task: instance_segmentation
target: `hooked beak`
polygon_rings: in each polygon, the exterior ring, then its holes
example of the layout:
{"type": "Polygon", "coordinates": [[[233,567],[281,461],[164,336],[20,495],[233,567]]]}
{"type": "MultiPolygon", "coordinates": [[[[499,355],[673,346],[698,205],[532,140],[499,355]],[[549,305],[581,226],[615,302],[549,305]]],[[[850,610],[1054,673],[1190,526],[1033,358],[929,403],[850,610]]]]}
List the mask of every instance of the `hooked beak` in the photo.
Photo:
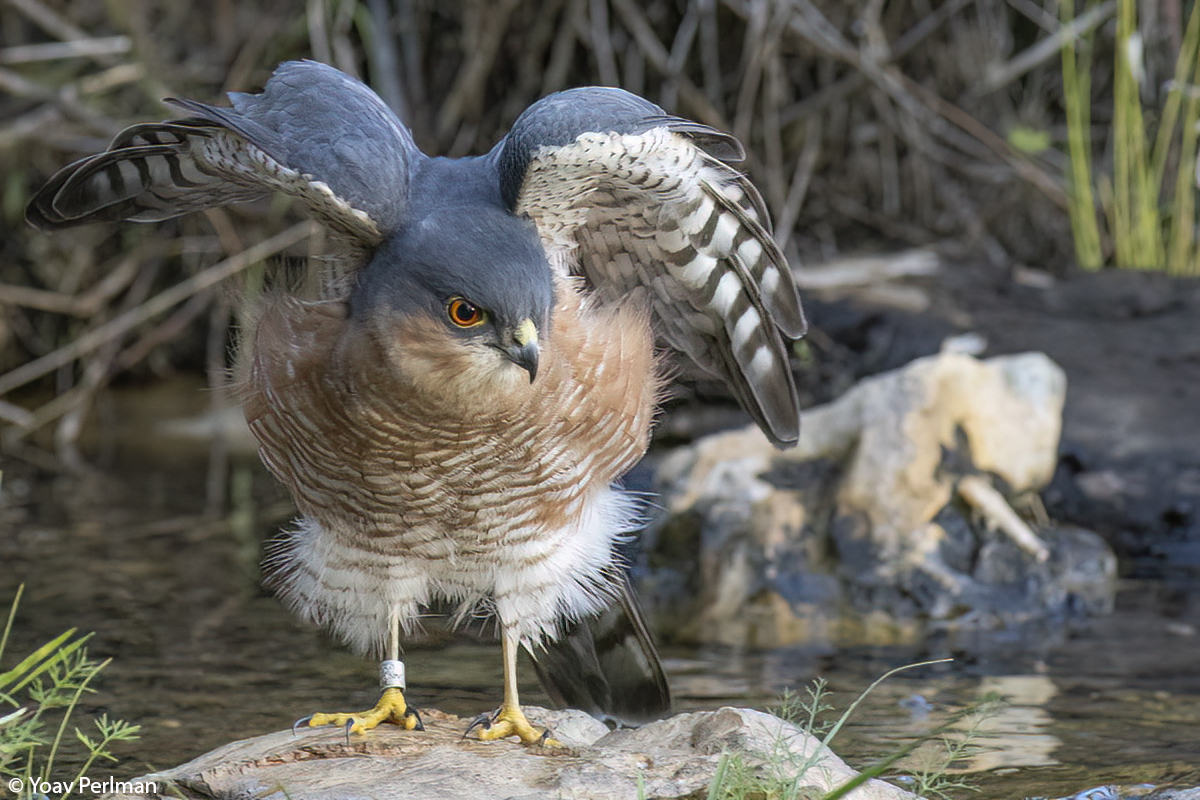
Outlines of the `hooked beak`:
{"type": "Polygon", "coordinates": [[[530,319],[525,319],[517,327],[513,334],[513,343],[503,348],[502,352],[514,363],[526,370],[529,374],[531,384],[535,379],[538,371],[539,347],[537,328],[530,319]]]}

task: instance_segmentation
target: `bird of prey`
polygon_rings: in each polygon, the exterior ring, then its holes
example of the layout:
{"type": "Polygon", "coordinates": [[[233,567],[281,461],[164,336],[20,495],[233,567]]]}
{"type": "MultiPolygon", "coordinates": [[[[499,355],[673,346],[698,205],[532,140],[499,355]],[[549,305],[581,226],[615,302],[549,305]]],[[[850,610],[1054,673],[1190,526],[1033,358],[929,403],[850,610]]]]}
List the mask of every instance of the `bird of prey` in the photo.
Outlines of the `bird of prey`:
{"type": "Polygon", "coordinates": [[[263,462],[289,488],[301,516],[266,557],[267,579],[288,606],[360,650],[383,652],[383,694],[376,708],[358,714],[313,714],[309,725],[340,724],[359,733],[387,720],[414,729],[420,721],[406,701],[400,638],[431,603],[452,604],[460,618],[484,612],[497,620],[504,662],[504,703],[480,728],[479,737],[544,741],[520,709],[516,677],[518,648],[530,649],[553,695],[620,709],[634,694],[643,711],[663,711],[669,701],[664,677],[623,575],[621,546],[639,528],[639,508],[617,482],[644,455],[664,381],[662,345],[724,382],[773,443],[784,448],[799,438],[799,405],[789,365],[789,341],[807,329],[791,271],[774,241],[761,195],[732,164],[745,154],[733,136],[678,117],[620,88],[588,87],[558,92],[531,105],[486,155],[456,159],[427,157],[409,131],[369,87],[327,65],[297,60],[279,65],[261,94],[230,93],[231,108],[169,99],[186,117],[125,129],[106,151],[65,167],[32,199],[26,218],[42,229],[114,220],[154,221],[281,192],[294,197],[350,246],[340,274],[315,301],[279,290],[260,300],[254,326],[244,334],[235,374],[263,462]],[[588,665],[605,672],[604,645],[581,621],[606,611],[624,620],[624,662],[643,676],[641,689],[590,692],[588,665]]]}

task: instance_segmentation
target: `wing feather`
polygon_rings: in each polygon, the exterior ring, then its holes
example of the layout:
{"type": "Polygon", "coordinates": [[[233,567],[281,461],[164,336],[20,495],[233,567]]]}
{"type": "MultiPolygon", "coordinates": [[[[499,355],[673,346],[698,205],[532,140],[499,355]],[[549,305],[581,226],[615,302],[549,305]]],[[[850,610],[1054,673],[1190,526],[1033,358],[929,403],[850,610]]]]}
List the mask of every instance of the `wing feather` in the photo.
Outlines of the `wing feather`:
{"type": "Polygon", "coordinates": [[[25,216],[39,228],[57,228],[93,222],[122,220],[157,221],[208,208],[254,200],[278,191],[299,199],[315,217],[356,244],[374,246],[399,225],[406,208],[409,178],[415,161],[423,158],[407,129],[368,87],[332,68],[315,62],[287,62],[277,69],[261,95],[231,93],[232,108],[221,108],[190,100],[167,100],[170,104],[192,115],[184,119],[136,125],[120,132],[105,152],[75,162],[57,173],[32,199],[25,216]]]}
{"type": "Polygon", "coordinates": [[[657,330],[664,341],[713,376],[723,380],[768,436],[780,446],[795,444],[799,430],[799,402],[789,364],[788,339],[804,335],[806,324],[790,267],[770,234],[770,221],[760,194],[746,176],[725,162],[742,156],[741,145],[732,137],[702,125],[669,116],[647,101],[614,89],[590,88],[561,93],[531,106],[493,153],[505,195],[514,211],[533,219],[548,249],[575,274],[584,275],[596,296],[608,302],[642,290],[648,293],[657,330]]]}

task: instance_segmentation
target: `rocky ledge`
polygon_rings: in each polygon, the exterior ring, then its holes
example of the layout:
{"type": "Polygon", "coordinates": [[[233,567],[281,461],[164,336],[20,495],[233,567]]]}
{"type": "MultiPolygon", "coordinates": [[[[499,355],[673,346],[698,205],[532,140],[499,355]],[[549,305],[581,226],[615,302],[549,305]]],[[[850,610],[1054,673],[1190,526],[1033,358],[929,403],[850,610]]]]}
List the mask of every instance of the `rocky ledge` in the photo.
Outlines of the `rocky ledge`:
{"type": "MultiPolygon", "coordinates": [[[[550,726],[567,748],[553,751],[506,741],[485,743],[463,737],[466,720],[431,710],[422,711],[427,731],[413,734],[387,725],[349,741],[341,730],[283,731],[228,744],[181,766],[137,779],[127,794],[106,794],[107,800],[145,800],[149,798],[275,798],[295,800],[340,800],[358,798],[484,800],[561,798],[573,800],[612,800],[616,798],[706,798],[723,757],[736,758],[761,778],[791,780],[808,764],[796,786],[812,786],[815,797],[856,777],[855,771],[796,726],[761,711],[729,707],[707,712],[685,713],[635,729],[613,730],[581,712],[525,708],[530,719],[550,726]]],[[[853,800],[914,800],[914,795],[882,781],[870,780],[846,795],[853,800]]]]}

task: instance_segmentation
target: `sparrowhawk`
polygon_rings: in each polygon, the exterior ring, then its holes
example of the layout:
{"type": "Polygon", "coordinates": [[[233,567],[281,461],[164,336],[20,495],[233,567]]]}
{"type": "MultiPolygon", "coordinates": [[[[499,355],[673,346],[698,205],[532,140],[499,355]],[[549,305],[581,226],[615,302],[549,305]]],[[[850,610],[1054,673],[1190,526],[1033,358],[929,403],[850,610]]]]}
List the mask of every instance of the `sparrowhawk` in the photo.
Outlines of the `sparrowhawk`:
{"type": "MultiPolygon", "coordinates": [[[[316,301],[278,290],[259,300],[253,328],[245,333],[236,370],[245,412],[266,466],[290,489],[301,516],[264,561],[268,580],[289,607],[360,649],[385,652],[385,692],[377,707],[361,714],[314,715],[309,724],[338,723],[360,732],[388,719],[412,729],[420,723],[405,702],[399,641],[425,607],[449,602],[461,618],[484,611],[498,619],[505,672],[504,703],[479,736],[542,739],[520,710],[515,675],[519,644],[539,656],[552,692],[570,699],[586,678],[571,674],[583,661],[555,642],[580,630],[580,620],[614,606],[632,623],[632,653],[651,685],[641,703],[662,710],[667,694],[660,667],[623,578],[620,546],[639,526],[639,506],[617,483],[645,453],[665,374],[656,341],[725,383],[773,443],[787,447],[798,439],[800,407],[789,365],[789,341],[807,329],[792,274],[772,236],[764,201],[745,175],[729,165],[745,155],[733,136],[669,114],[647,100],[616,88],[588,87],[558,92],[531,105],[487,155],[455,159],[428,157],[417,148],[409,131],[368,86],[328,66],[302,60],[281,65],[258,95],[230,93],[231,109],[182,99],[167,101],[187,117],[127,128],[106,151],[61,169],[32,200],[26,217],[43,229],[112,220],[153,221],[280,192],[295,197],[350,246],[340,274],[316,301]]],[[[595,711],[630,703],[617,689],[595,711]]]]}

